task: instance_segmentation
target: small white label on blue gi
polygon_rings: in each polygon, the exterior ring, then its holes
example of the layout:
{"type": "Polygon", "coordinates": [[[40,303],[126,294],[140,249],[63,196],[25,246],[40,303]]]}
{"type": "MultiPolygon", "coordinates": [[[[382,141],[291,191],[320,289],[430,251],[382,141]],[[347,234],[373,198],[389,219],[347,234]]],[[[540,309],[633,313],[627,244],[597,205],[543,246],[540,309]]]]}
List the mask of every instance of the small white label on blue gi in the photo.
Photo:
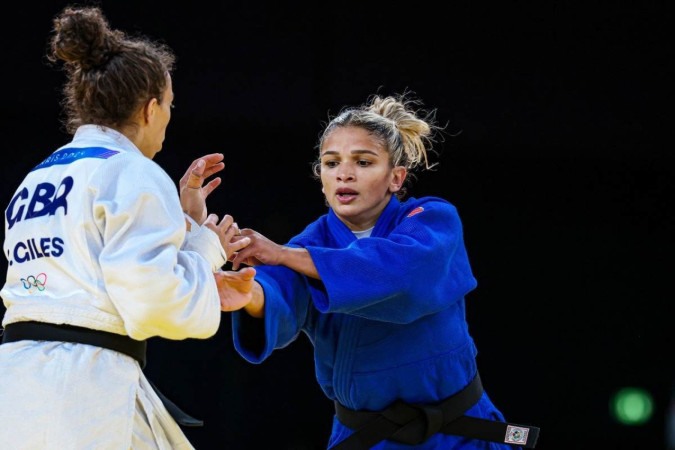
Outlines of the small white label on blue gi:
{"type": "Polygon", "coordinates": [[[506,432],[505,440],[504,442],[508,443],[521,444],[525,444],[527,441],[527,437],[529,432],[528,428],[517,427],[509,425],[508,424],[506,432]]]}

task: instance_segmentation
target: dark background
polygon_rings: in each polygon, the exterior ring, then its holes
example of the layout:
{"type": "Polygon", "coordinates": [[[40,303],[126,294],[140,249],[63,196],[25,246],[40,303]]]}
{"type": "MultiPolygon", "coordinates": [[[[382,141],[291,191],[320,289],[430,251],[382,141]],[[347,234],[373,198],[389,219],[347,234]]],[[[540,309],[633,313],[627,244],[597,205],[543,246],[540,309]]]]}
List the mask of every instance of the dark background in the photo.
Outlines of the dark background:
{"type": "MultiPolygon", "coordinates": [[[[411,90],[447,125],[446,140],[438,144],[438,171],[421,173],[410,194],[443,196],[458,206],[478,288],[467,297],[468,321],[479,350],[478,363],[486,390],[510,421],[541,426],[540,449],[587,448],[666,449],[666,419],[675,379],[672,343],[673,202],[672,109],[672,47],[666,42],[673,15],[663,2],[632,2],[628,5],[591,6],[591,2],[499,2],[495,4],[325,3],[264,5],[222,2],[192,2],[108,1],[100,3],[114,27],[166,41],[179,56],[174,76],[175,108],[163,150],[155,159],[177,181],[192,160],[206,153],[224,152],[227,165],[221,186],[209,199],[212,212],[233,214],[240,226],[253,228],[282,243],[325,210],[319,186],[309,175],[321,122],[344,106],[363,103],[371,93],[391,94],[411,90]],[[655,399],[654,416],[643,426],[620,426],[609,414],[610,397],[622,386],[645,387],[655,399]]],[[[220,332],[210,340],[151,341],[147,374],[169,397],[206,423],[204,428],[185,430],[197,449],[325,449],[333,409],[314,380],[312,348],[304,336],[260,365],[248,364],[233,351],[229,314],[224,313],[220,332]]],[[[69,138],[59,124],[62,74],[46,66],[44,57],[52,18],[66,2],[15,2],[3,7],[2,109],[3,152],[1,204],[6,205],[24,174],[69,138]]]]}

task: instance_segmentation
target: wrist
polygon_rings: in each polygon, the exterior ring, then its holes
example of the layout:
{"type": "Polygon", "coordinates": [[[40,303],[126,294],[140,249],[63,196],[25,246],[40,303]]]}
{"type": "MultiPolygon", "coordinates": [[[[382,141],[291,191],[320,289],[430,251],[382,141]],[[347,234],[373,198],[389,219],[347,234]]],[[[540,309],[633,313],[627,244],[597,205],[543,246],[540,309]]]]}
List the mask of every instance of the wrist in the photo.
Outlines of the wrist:
{"type": "Polygon", "coordinates": [[[254,281],[251,295],[252,293],[252,299],[248,304],[244,306],[244,310],[251,316],[255,318],[264,318],[264,305],[265,303],[264,292],[260,284],[254,281]]]}

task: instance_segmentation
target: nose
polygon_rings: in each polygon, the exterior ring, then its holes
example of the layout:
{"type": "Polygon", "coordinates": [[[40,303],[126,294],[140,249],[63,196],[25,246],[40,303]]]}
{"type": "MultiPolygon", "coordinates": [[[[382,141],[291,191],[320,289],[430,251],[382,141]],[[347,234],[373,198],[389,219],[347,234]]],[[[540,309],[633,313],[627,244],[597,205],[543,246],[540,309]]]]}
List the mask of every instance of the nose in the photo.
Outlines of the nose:
{"type": "Polygon", "coordinates": [[[341,164],[340,167],[339,171],[337,173],[337,177],[339,181],[352,181],[355,179],[354,172],[350,166],[346,164],[341,164]]]}

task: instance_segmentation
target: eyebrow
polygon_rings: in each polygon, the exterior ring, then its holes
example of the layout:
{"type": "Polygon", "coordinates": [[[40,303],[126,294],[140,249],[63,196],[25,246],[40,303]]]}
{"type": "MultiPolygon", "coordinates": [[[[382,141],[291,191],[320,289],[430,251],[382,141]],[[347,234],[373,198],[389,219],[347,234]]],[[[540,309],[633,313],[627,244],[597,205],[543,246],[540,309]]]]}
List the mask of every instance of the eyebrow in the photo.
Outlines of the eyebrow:
{"type": "MultiPolygon", "coordinates": [[[[361,149],[363,150],[353,150],[352,149],[351,154],[357,154],[355,155],[362,154],[370,154],[378,157],[378,153],[374,151],[365,149],[361,149]]],[[[328,150],[319,155],[322,157],[326,155],[334,155],[339,153],[338,151],[332,150],[328,150]]]]}

